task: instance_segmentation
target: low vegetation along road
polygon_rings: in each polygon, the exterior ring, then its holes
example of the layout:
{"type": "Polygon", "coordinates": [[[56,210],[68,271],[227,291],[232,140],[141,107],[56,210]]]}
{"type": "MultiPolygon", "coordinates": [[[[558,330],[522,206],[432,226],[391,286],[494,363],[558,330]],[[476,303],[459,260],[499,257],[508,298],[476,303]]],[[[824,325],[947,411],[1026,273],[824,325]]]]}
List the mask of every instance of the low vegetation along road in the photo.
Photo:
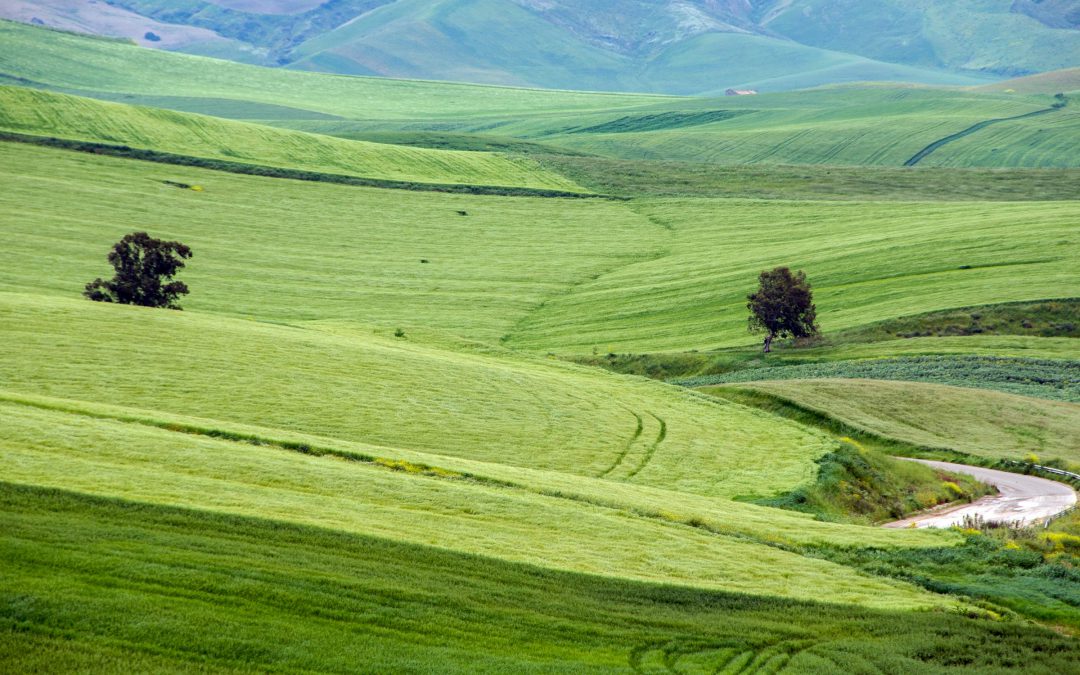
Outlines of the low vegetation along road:
{"type": "Polygon", "coordinates": [[[962,524],[966,516],[979,517],[988,522],[1032,523],[1058,514],[1077,504],[1077,493],[1065,484],[1037,477],[958,464],[923,460],[908,460],[919,462],[935,468],[970,475],[997,488],[1000,494],[983,498],[971,503],[936,510],[884,525],[893,528],[918,527],[922,528],[933,527],[943,528],[962,524]]]}

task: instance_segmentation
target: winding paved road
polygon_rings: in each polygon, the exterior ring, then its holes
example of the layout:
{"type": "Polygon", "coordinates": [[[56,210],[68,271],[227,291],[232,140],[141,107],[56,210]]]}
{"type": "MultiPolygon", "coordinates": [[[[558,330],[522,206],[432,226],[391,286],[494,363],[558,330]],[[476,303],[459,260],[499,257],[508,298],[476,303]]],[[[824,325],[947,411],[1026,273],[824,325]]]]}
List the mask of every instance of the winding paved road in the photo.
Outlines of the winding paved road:
{"type": "Polygon", "coordinates": [[[1033,523],[1061,512],[1077,504],[1077,493],[1065,484],[1037,477],[952,463],[924,460],[906,460],[915,461],[942,470],[970,475],[985,483],[995,486],[1001,493],[983,498],[969,504],[962,504],[934,510],[899,521],[888,523],[883,527],[896,528],[917,527],[922,528],[933,527],[944,528],[961,524],[965,516],[980,515],[986,522],[1033,523]]]}

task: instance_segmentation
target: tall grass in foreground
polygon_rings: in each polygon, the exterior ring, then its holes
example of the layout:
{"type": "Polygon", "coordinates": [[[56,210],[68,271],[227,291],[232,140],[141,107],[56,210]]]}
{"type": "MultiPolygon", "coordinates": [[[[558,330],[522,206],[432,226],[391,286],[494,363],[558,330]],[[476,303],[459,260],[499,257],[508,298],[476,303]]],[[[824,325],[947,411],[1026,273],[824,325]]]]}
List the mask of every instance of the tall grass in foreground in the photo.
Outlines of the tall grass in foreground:
{"type": "Polygon", "coordinates": [[[824,603],[800,603],[554,572],[431,548],[290,525],[0,484],[0,667],[8,671],[92,669],[97,672],[279,670],[434,672],[638,672],[666,666],[685,672],[711,672],[721,667],[783,668],[792,673],[843,671],[994,672],[1013,667],[1032,673],[1066,673],[1080,657],[1075,641],[1019,622],[969,618],[955,613],[885,612],[824,603]]]}

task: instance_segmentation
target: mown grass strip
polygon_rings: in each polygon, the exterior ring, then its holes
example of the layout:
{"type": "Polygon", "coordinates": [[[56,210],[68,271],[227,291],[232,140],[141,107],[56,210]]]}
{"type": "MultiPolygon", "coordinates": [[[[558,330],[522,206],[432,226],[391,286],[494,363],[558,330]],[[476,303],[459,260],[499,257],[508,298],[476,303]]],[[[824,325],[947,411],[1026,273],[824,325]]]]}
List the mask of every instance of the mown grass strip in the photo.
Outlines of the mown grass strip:
{"type": "Polygon", "coordinates": [[[626,200],[622,197],[536,188],[457,184],[427,183],[370,178],[293,169],[198,157],[127,146],[6,132],[0,132],[0,141],[21,143],[93,154],[182,166],[195,167],[238,174],[365,187],[448,193],[513,197],[539,197],[550,198],[626,200]]]}

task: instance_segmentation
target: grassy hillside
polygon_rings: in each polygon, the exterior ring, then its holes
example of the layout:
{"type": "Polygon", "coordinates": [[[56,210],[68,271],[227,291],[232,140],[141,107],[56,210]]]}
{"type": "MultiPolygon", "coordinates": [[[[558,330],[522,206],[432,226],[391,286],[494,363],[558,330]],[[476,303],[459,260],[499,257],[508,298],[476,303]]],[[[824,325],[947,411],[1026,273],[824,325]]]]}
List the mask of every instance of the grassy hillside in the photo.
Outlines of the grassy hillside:
{"type": "MultiPolygon", "coordinates": [[[[125,102],[139,103],[142,96],[165,96],[198,100],[215,99],[292,107],[300,117],[307,110],[317,119],[325,114],[372,119],[429,119],[504,117],[539,112],[571,114],[587,110],[637,107],[661,102],[665,97],[489,87],[471,85],[338,76],[249,66],[231,62],[138,48],[129,45],[0,21],[0,73],[57,89],[114,96],[131,95],[125,102]]],[[[260,119],[261,106],[255,105],[249,117],[260,119]]]]}
{"type": "Polygon", "coordinates": [[[828,442],[794,426],[784,428],[740,408],[718,407],[673,388],[649,382],[626,383],[614,375],[545,361],[435,349],[392,337],[374,337],[367,331],[331,332],[185,314],[93,306],[79,300],[45,301],[17,295],[3,297],[5,343],[18,350],[3,359],[3,380],[8,391],[87,401],[108,401],[115,405],[287,430],[380,446],[396,447],[517,466],[612,478],[707,495],[772,494],[811,479],[814,459],[827,452],[828,442]],[[769,469],[746,459],[769,447],[769,469]],[[79,345],[61,357],[60,345],[79,345]],[[126,362],[116,372],[104,364],[126,362]]]}
{"type": "MultiPolygon", "coordinates": [[[[537,158],[546,166],[597,192],[614,195],[660,197],[704,197],[761,199],[865,201],[1009,201],[1071,200],[1080,198],[1080,169],[1011,170],[993,169],[942,169],[883,167],[856,167],[777,165],[736,165],[728,166],[680,161],[661,161],[621,160],[601,157],[548,154],[537,158]]],[[[391,142],[389,138],[374,134],[368,140],[391,142]]],[[[535,154],[543,151],[534,147],[525,151],[535,154]]]]}
{"type": "MultiPolygon", "coordinates": [[[[980,82],[980,77],[944,71],[925,64],[901,65],[804,44],[758,29],[743,9],[698,2],[675,6],[652,2],[549,2],[541,4],[509,0],[340,0],[314,7],[292,6],[293,12],[264,12],[261,7],[223,5],[199,1],[113,0],[107,7],[88,8],[70,0],[53,0],[43,18],[48,25],[71,27],[71,14],[82,15],[79,28],[132,38],[145,46],[156,46],[268,65],[355,75],[373,75],[579,89],[697,93],[750,83],[773,90],[855,80],[901,80],[955,84],[980,82]],[[123,17],[117,21],[104,21],[102,14],[123,17]],[[152,29],[158,40],[147,40],[146,29],[152,29]]],[[[4,8],[0,16],[29,20],[26,8],[4,8]]]]}
{"type": "Polygon", "coordinates": [[[546,495],[400,471],[382,466],[315,457],[277,448],[232,442],[105,420],[5,405],[4,474],[14,483],[72,490],[80,493],[278,521],[444,549],[554,569],[692,587],[813,600],[822,598],[872,607],[903,609],[956,606],[955,599],[936,597],[910,585],[880,579],[763,544],[655,518],[632,517],[626,511],[546,495]],[[785,569],[786,575],[769,575],[769,569],[785,569]]]}
{"type": "Polygon", "coordinates": [[[972,669],[1020,659],[1030,672],[1063,672],[1076,657],[1071,639],[1025,626],[967,619],[956,614],[888,612],[650,585],[538,569],[370,537],[175,508],[157,507],[5,485],[2,491],[3,555],[8,564],[0,592],[11,611],[3,620],[20,628],[0,634],[7,665],[15,669],[92,669],[98,672],[209,670],[248,670],[254,666],[339,672],[352,671],[357,663],[393,671],[631,672],[667,662],[689,669],[706,664],[784,664],[793,673],[845,665],[950,672],[959,654],[972,669]]]}
{"type": "MultiPolygon", "coordinates": [[[[0,132],[56,136],[210,158],[202,168],[0,141],[0,555],[0,671],[623,672],[1066,672],[1077,656],[1074,642],[1028,620],[1074,634],[1080,627],[1073,520],[1019,542],[968,532],[883,529],[867,523],[981,490],[874,454],[926,444],[997,458],[1025,453],[1077,462],[1077,404],[925,383],[790,378],[915,371],[924,380],[961,375],[987,388],[1015,381],[1072,396],[1077,362],[1075,311],[1077,292],[1075,171],[782,168],[707,172],[721,142],[757,161],[902,164],[908,152],[982,119],[1021,115],[1054,103],[1050,96],[887,87],[842,88],[727,100],[545,92],[262,70],[0,23],[0,94],[0,132]],[[190,245],[182,312],[88,302],[83,284],[110,273],[105,253],[123,234],[141,230],[190,245]],[[746,326],[745,298],[761,269],[785,263],[809,272],[826,336],[813,346],[781,346],[765,360],[746,326]],[[604,190],[626,199],[568,199],[393,190],[210,170],[223,160],[399,181],[604,190]],[[786,380],[725,386],[726,399],[590,366],[637,363],[647,375],[667,358],[686,374],[727,372],[786,380]],[[623,154],[652,143],[675,158],[701,153],[696,165],[597,159],[579,149],[623,154]],[[172,111],[168,106],[356,137],[339,138],[172,111]],[[787,397],[822,412],[785,420],[785,406],[753,408],[767,396],[787,397]],[[835,437],[855,426],[877,439],[871,451],[835,437]],[[69,95],[73,92],[160,107],[144,108],[69,95]]],[[[429,12],[413,33],[384,32],[421,41],[465,18],[487,18],[493,35],[512,30],[525,5],[483,1],[392,4],[429,12]]],[[[250,1],[139,3],[217,17],[250,1]]],[[[703,50],[670,67],[757,40],[742,37],[684,42],[703,50]]],[[[1031,155],[1067,157],[1069,127],[1057,139],[1031,155]]],[[[299,0],[274,3],[278,25],[292,25],[299,0]]],[[[958,140],[926,160],[966,151],[958,140]]]]}
{"type": "Polygon", "coordinates": [[[581,190],[568,180],[526,160],[512,159],[495,154],[431,150],[344,140],[152,108],[134,107],[16,87],[0,87],[0,129],[25,134],[100,142],[144,148],[185,155],[372,178],[427,183],[491,185],[581,190]]]}
{"type": "Polygon", "coordinates": [[[495,342],[534,306],[610,269],[644,259],[661,246],[664,230],[615,202],[524,198],[501,198],[379,190],[247,176],[2,143],[0,169],[8,188],[0,196],[9,244],[3,248],[0,288],[77,298],[85,283],[109,271],[105,258],[110,246],[127,232],[142,229],[190,243],[196,257],[183,277],[198,291],[182,303],[188,309],[287,322],[334,320],[416,332],[445,332],[495,342]],[[164,181],[198,185],[203,191],[179,189],[164,181]],[[40,255],[43,245],[52,251],[48,260],[40,255]],[[53,199],[59,189],[69,198],[53,199]]]}
{"type": "MultiPolygon", "coordinates": [[[[351,77],[258,68],[147,49],[1,22],[0,73],[7,82],[118,101],[270,123],[310,131],[356,137],[366,134],[467,134],[531,140],[571,150],[625,159],[663,159],[729,165],[746,163],[901,166],[929,145],[985,121],[1018,116],[1049,108],[1053,98],[1012,93],[886,86],[838,87],[779,95],[706,99],[535,90],[351,77]]],[[[1070,151],[1071,118],[1067,109],[1027,121],[1057,125],[1036,142],[1016,133],[987,147],[979,143],[984,134],[1004,132],[1006,124],[988,128],[964,140],[975,145],[950,161],[944,149],[931,158],[957,166],[1006,166],[1045,167],[1076,166],[1076,153],[1070,151]]],[[[948,150],[964,150],[955,143],[948,150]]]]}
{"type": "Polygon", "coordinates": [[[925,383],[848,379],[816,379],[757,382],[730,386],[735,389],[762,392],[825,414],[854,427],[917,445],[946,448],[986,458],[1022,459],[1031,452],[1046,460],[1054,458],[1074,462],[1080,461],[1080,446],[1076,433],[1080,407],[1073,403],[1040,400],[1003,393],[925,383]]]}
{"type": "MultiPolygon", "coordinates": [[[[1075,248],[1070,237],[1078,212],[1074,202],[1039,204],[907,204],[901,211],[891,204],[806,202],[801,203],[699,200],[638,201],[633,208],[668,230],[667,248],[650,260],[627,266],[576,287],[574,292],[552,299],[519,323],[506,342],[512,346],[580,353],[701,349],[746,344],[756,340],[746,332],[745,299],[761,270],[784,264],[805,270],[814,288],[820,323],[826,331],[957,306],[1074,295],[1072,264],[1075,248]]],[[[906,352],[917,347],[918,340],[898,341],[906,352]]],[[[867,348],[888,354],[888,348],[878,343],[867,348]]]]}
{"type": "Polygon", "coordinates": [[[948,144],[935,152],[924,161],[928,166],[949,167],[991,166],[1032,168],[1076,166],[1071,159],[1076,153],[1080,136],[1080,108],[1074,104],[1060,111],[1046,115],[1002,122],[948,144]]]}
{"type": "MultiPolygon", "coordinates": [[[[1053,98],[962,91],[881,86],[833,88],[766,96],[719,99],[696,104],[740,113],[722,121],[688,128],[659,129],[642,132],[629,128],[620,133],[566,133],[567,129],[538,129],[532,123],[503,127],[499,132],[525,135],[570,148],[625,159],[659,159],[730,164],[800,164],[901,166],[928,145],[990,119],[1008,118],[1051,108],[1053,98]]],[[[1075,153],[1070,151],[1071,112],[1067,109],[1029,120],[1031,124],[1062,125],[1061,133],[1048,133],[1045,143],[1032,147],[1024,138],[992,146],[1005,153],[999,163],[992,157],[966,157],[950,164],[957,167],[1009,166],[1008,153],[1025,154],[1025,167],[1053,167],[1076,166],[1075,153]]],[[[982,138],[997,126],[968,136],[965,141],[983,148],[982,138]]]]}
{"type": "MultiPolygon", "coordinates": [[[[509,334],[508,345],[562,352],[658,351],[749,344],[757,339],[745,332],[744,297],[761,268],[785,263],[806,269],[815,288],[821,321],[827,332],[939,308],[1070,295],[1068,232],[1077,212],[1071,202],[1008,204],[913,204],[900,214],[889,204],[667,200],[633,204],[410,193],[406,212],[396,192],[257,178],[4,144],[6,229],[14,235],[0,256],[5,260],[0,289],[77,297],[83,284],[104,273],[107,248],[124,233],[141,228],[190,243],[198,257],[185,278],[199,291],[184,303],[188,308],[289,322],[323,320],[352,321],[411,332],[442,331],[493,342],[509,334]],[[43,274],[38,249],[46,241],[53,251],[48,274],[43,274]],[[59,181],[72,199],[59,203],[49,199],[59,181]],[[203,186],[201,193],[164,184],[167,180],[203,186]],[[338,242],[334,254],[319,248],[326,237],[338,242]],[[1042,223],[1032,237],[1028,223],[1042,223]],[[867,218],[880,224],[867,231],[867,218]]],[[[974,335],[949,345],[935,338],[834,349],[836,358],[956,351],[1050,357],[1069,345],[1020,336],[995,338],[983,348],[974,335]]]]}

